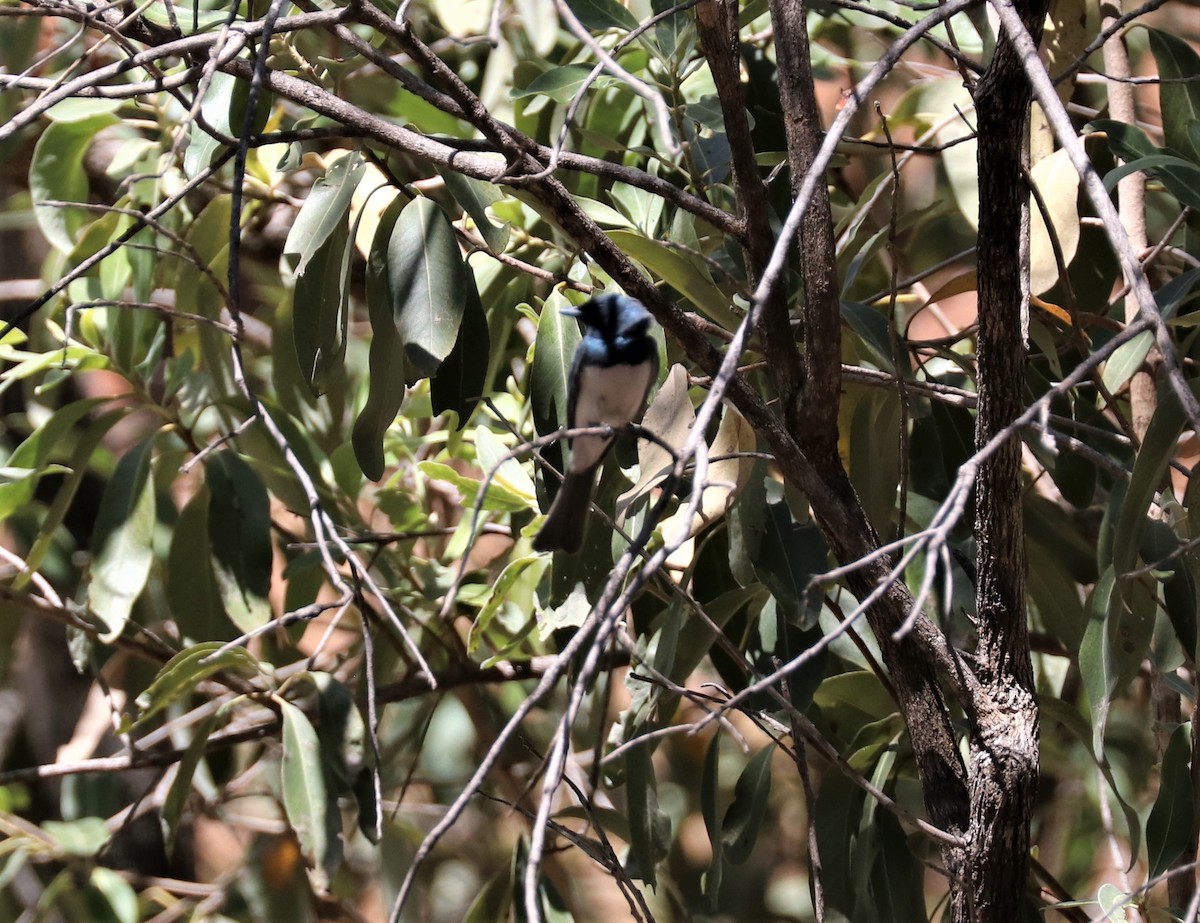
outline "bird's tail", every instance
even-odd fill
[[[586,525],[596,466],[583,471],[567,473],[542,527],[532,543],[535,551],[564,551],[570,553],[576,552],[581,545]]]

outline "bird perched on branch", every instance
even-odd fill
[[[602,425],[618,428],[641,419],[648,393],[658,373],[658,346],[647,331],[654,319],[639,301],[620,294],[602,294],[591,299],[576,309],[564,309],[560,313],[581,319],[587,330],[575,353],[569,381],[568,425],[571,429]],[[613,442],[613,436],[582,435],[572,438],[570,462],[559,491],[532,546],[538,551],[562,550],[573,554],[581,545],[597,468]]]

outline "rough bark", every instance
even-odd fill
[[[696,7],[696,29],[716,87],[730,144],[731,160],[739,217],[745,231],[743,251],[751,288],[757,287],[761,275],[769,261],[774,244],[767,190],[756,160],[740,77],[738,0],[706,0]],[[787,292],[782,286],[776,286],[763,309],[757,330],[778,397],[785,407],[793,406],[800,378],[799,359],[791,331]]]
[[[838,432],[837,414],[840,403],[841,310],[832,214],[827,185],[820,184],[800,228],[798,244],[804,288],[803,337],[803,383],[798,405],[788,405],[788,421],[799,443],[821,468],[834,476],[843,469],[837,454]],[[797,192],[815,157],[822,140],[822,124],[816,100],[806,19],[807,5],[793,0],[771,0],[770,6],[793,193]]]
[[[970,708],[970,823],[967,852],[971,905],[955,919],[978,921],[1010,921],[1018,916],[1028,870],[1029,828],[1038,776],[1038,715],[1025,612],[1025,568],[1022,517],[1021,442],[1015,435],[980,468],[976,481],[978,560],[977,608],[978,632],[975,671],[980,686]],[[1004,36],[975,93],[979,140],[978,162],[980,199],[978,250],[979,330],[977,348],[979,405],[975,442],[981,446],[1007,427],[1022,412],[1025,354],[1022,324],[1022,240],[1028,229],[1027,193],[1021,179],[1022,162],[1027,153],[1027,124],[1031,93],[1017,53]],[[1045,0],[1026,0],[1015,5],[1036,41],[1040,36],[1048,4]]]

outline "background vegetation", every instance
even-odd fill
[[[1200,37],[1194,5],[1156,0],[1128,10],[1084,0],[909,3],[618,0],[346,0],[162,3],[0,0],[0,294],[9,323],[1,340],[0,919],[24,921],[670,919],[786,920],[1197,919],[1196,616],[1200,601],[1196,282],[1200,279]],[[562,467],[567,374],[579,331],[559,310],[614,287],[642,299],[660,323],[664,370],[639,442],[626,437],[606,465],[580,555],[535,555],[529,546]]]

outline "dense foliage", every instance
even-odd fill
[[[9,323],[0,342],[0,557],[0,920],[616,919],[983,920],[1027,918],[1196,919],[1197,756],[1192,728],[1200,588],[1196,289],[1200,274],[1200,64],[1194,8],[1158,1],[1127,13],[1083,1],[910,3],[618,0],[327,0],[98,5],[67,0],[0,0],[0,295]],[[568,372],[580,330],[561,311],[604,289],[638,296],[657,317],[663,370],[638,439],[626,433],[605,464],[580,554],[537,554],[530,545],[564,464]],[[995,188],[1031,205],[1025,226]]]

